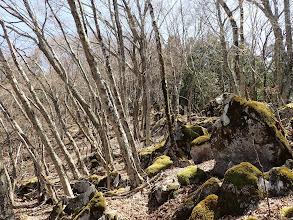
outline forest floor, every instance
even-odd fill
[[[180,188],[180,192],[176,198],[169,200],[155,210],[148,205],[149,197],[153,184],[152,182],[141,189],[136,191],[130,191],[130,187],[126,187],[121,196],[105,197],[108,208],[106,212],[117,213],[126,219],[149,220],[162,219],[169,220],[177,208],[183,201],[187,199],[191,192],[194,192],[199,185],[195,185],[183,187]],[[281,215],[280,210],[285,207],[289,206],[293,206],[293,194],[285,197],[271,198],[260,201],[259,208],[244,215],[246,216],[232,217],[228,216],[221,219],[244,219],[249,216],[254,216],[260,219],[287,219]],[[15,196],[15,202],[14,209],[17,219],[24,220],[26,216],[31,220],[41,220],[48,219],[53,207],[53,204],[39,204],[37,199],[33,198],[22,198]],[[33,166],[23,153],[19,159],[20,167],[22,167],[17,176],[16,182],[18,186],[24,181],[31,179],[34,175],[34,171]],[[122,175],[122,179],[128,178],[123,164],[116,138],[112,138],[111,143],[113,148],[115,168]],[[62,193],[57,175],[53,169],[53,165],[49,158],[46,158],[47,165],[50,172],[49,179],[55,183],[57,194],[61,199]],[[161,173],[160,180],[163,180],[167,178],[175,181],[177,178],[177,174],[184,168],[174,167],[174,166]],[[90,149],[86,147],[85,141],[82,137],[77,135],[78,143],[83,155],[90,155]],[[196,165],[206,171],[212,170],[215,160],[211,160]],[[288,142],[293,148],[293,142],[292,140]],[[162,137],[158,137],[156,142],[161,141]],[[101,166],[100,173],[105,173]],[[72,157],[76,157],[73,153]],[[36,193],[38,192],[32,192],[32,194]]]

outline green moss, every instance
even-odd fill
[[[196,166],[187,166],[182,172],[177,175],[178,177],[178,181],[183,185],[189,185],[194,182],[195,183],[196,183],[203,179],[205,175],[205,172]]]
[[[102,194],[107,197],[116,196],[118,195],[116,191],[108,191]]]
[[[146,174],[147,172],[148,176],[153,176],[160,172],[160,171],[169,167],[173,164],[173,161],[170,159],[171,158],[165,155],[163,155],[156,158],[155,159],[152,165],[150,166],[146,169]]]
[[[100,181],[100,180],[99,176],[95,174],[91,175],[89,179],[91,180],[89,181],[96,185],[98,185]]]
[[[96,192],[94,196],[89,202],[87,206],[76,216],[75,216],[74,220],[77,220],[86,214],[90,214],[90,218],[97,217],[97,218],[103,214],[107,208],[107,206],[104,198],[100,192],[96,191]]]
[[[253,184],[257,185],[258,183],[258,179],[261,175],[262,173],[256,167],[251,164],[247,162],[243,162],[227,170],[224,176],[224,180],[229,182],[236,186],[240,187],[243,186]]]
[[[201,136],[193,140],[191,143],[192,146],[199,145],[201,145],[206,142],[210,140],[211,136],[212,135],[204,135],[202,136]]]
[[[218,214],[218,196],[214,194],[208,196],[198,204],[195,206],[189,219],[190,220],[196,220],[207,219],[209,220],[218,219],[219,215]]]
[[[287,218],[292,218],[293,216],[293,207],[286,207],[280,210],[280,212]]]
[[[205,134],[206,132],[204,128],[200,126],[194,125],[189,126],[185,125],[182,125],[182,131],[186,138],[192,140],[196,138]]]
[[[248,217],[244,220],[258,220],[258,218],[253,216],[249,216],[251,217]]]
[[[147,147],[143,149],[139,152],[141,156],[142,155],[146,155],[151,154],[154,152],[162,152],[166,149],[165,148],[166,141],[164,141],[159,144],[155,146],[151,147]]]

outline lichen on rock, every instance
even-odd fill
[[[196,166],[187,166],[182,172],[177,175],[178,177],[178,181],[179,181],[181,185],[188,185],[198,183],[204,179],[206,175],[204,171]]]
[[[160,172],[160,171],[165,169],[169,167],[173,164],[173,162],[170,158],[169,156],[163,155],[156,158],[155,159],[152,165],[147,168],[146,171],[147,175],[151,177],[155,175]]]
[[[207,197],[195,206],[189,219],[190,220],[207,219],[212,220],[217,219],[219,218],[218,207],[218,196],[214,194],[208,196]]]

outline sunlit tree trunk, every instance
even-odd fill
[[[0,147],[0,202],[0,219],[7,220],[14,220],[14,214],[12,206],[12,203],[9,196],[9,188],[6,176],[5,175],[5,169],[3,163],[2,151],[3,151],[1,144]]]

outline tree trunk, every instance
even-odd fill
[[[152,21],[152,25],[154,30],[156,43],[157,50],[159,61],[162,90],[164,98],[165,108],[165,112],[167,120],[170,138],[171,144],[171,146],[169,150],[169,153],[173,160],[177,160],[177,156],[175,155],[179,153],[177,147],[177,146],[174,135],[172,121],[170,111],[170,104],[168,91],[167,86],[166,73],[165,69],[165,65],[163,57],[162,46],[160,38],[160,35],[155,16],[151,0],[147,0],[148,6],[149,8]]]
[[[1,144],[0,147],[0,202],[0,219],[7,220],[14,220],[14,214],[12,206],[12,203],[9,196],[9,188],[6,176],[5,175],[5,169],[3,163],[2,151],[3,151]]]

